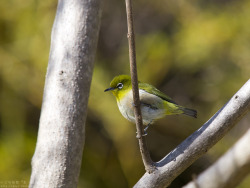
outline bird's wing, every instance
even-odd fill
[[[163,93],[153,86],[149,84],[145,83],[143,83],[139,82],[139,88],[151,94],[153,94],[163,99],[164,100],[174,104],[176,104],[176,102],[175,102],[169,97]]]

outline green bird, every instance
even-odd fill
[[[154,123],[154,121],[164,117],[165,115],[184,114],[196,118],[197,118],[197,111],[192,109],[186,108],[179,105],[166,95],[153,86],[146,83],[138,82],[140,102],[141,112],[144,125],[147,125],[144,131],[146,132],[150,124]],[[121,75],[114,77],[110,84],[110,87],[104,91],[111,91],[116,98],[117,104],[122,115],[128,120],[135,123],[134,107],[133,100],[132,87],[131,80],[130,76],[126,75]]]

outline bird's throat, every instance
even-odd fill
[[[121,100],[128,95],[130,90],[128,89],[126,90],[118,91],[113,93],[115,96],[118,102],[119,101]]]

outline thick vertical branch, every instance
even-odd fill
[[[59,0],[55,19],[52,31],[50,55],[46,78],[42,108],[41,112],[38,136],[36,148],[32,161],[32,173],[29,188],[55,187],[62,188],[77,187],[78,180],[81,164],[82,154],[85,137],[85,123],[90,85],[92,77],[94,57],[96,48],[100,21],[101,14],[100,8],[101,0]]]
[[[137,137],[139,141],[139,145],[144,165],[147,172],[153,172],[155,168],[150,156],[149,152],[147,148],[145,136],[143,136],[144,132],[142,121],[142,118],[140,106],[139,92],[138,85],[137,71],[136,60],[135,39],[134,31],[133,26],[133,20],[132,5],[131,0],[125,0],[126,4],[127,19],[128,31],[129,54],[130,64],[130,68],[132,84],[134,108],[134,112],[135,116],[137,133]]]

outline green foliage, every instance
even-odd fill
[[[196,130],[227,102],[234,93],[249,79],[250,65],[250,29],[249,24],[250,10],[250,1],[189,1],[146,0],[134,2],[134,7],[138,71],[140,80],[152,84],[175,100],[179,104],[198,110],[198,120],[182,116],[171,116],[157,122],[149,129],[148,144],[154,160],[159,160],[174,148],[190,134]],[[0,181],[15,180],[29,181],[31,160],[35,147],[43,89],[49,53],[50,35],[56,9],[56,1],[46,0],[42,1],[28,0],[24,1],[2,0],[0,4],[0,147]],[[114,75],[129,74],[128,53],[125,6],[123,1],[109,0],[104,5],[103,16],[89,102],[89,111],[86,126],[86,139],[79,187],[131,187],[143,175],[144,170],[135,136],[135,126],[122,117],[111,93],[104,93]],[[194,164],[172,183],[171,187],[180,187],[191,179],[191,174],[197,174],[206,168],[228,149],[244,132],[248,127],[249,116],[241,122],[205,156]],[[249,178],[238,187],[244,188],[249,187],[250,183]]]
[[[55,2],[47,1],[38,2],[30,0],[26,1],[12,1],[4,0],[0,2],[0,67],[0,154],[1,160],[0,164],[1,182],[5,187],[5,181],[16,181],[28,183],[31,170],[31,159],[34,152],[41,104],[45,73],[48,60],[50,33],[55,11]]]

